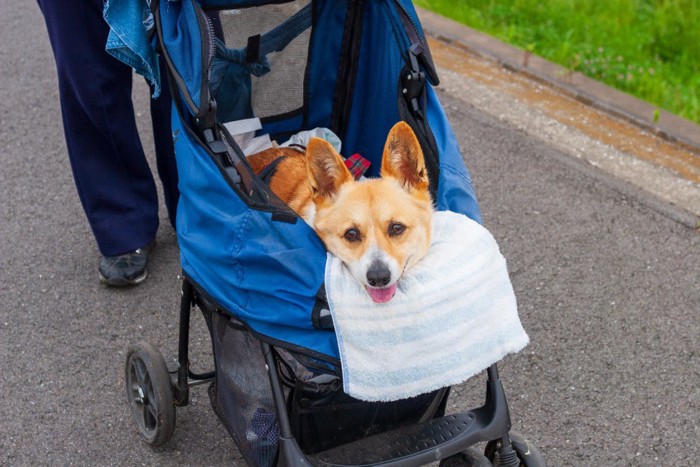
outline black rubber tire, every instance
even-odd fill
[[[142,341],[129,349],[126,360],[125,373],[126,395],[135,421],[143,439],[152,446],[161,446],[171,438],[175,427],[176,412],[170,378],[165,361],[159,351],[147,342]]]
[[[516,431],[509,432],[509,437],[520,461],[520,466],[529,467],[546,467],[546,464],[537,447],[530,443],[526,438]],[[490,441],[485,448],[485,456],[490,462],[494,461],[496,452],[498,448],[498,441]]]
[[[492,467],[492,464],[482,453],[475,449],[470,447],[463,451],[440,461],[439,467]]]

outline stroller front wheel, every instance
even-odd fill
[[[160,352],[147,342],[142,341],[130,348],[126,358],[125,372],[126,394],[135,421],[144,440],[152,446],[160,446],[169,440],[173,433],[175,426],[175,408],[171,383],[166,364]]]

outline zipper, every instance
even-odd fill
[[[362,26],[365,0],[349,1],[345,24],[343,42],[341,46],[341,58],[338,69],[338,78],[333,99],[333,112],[331,116],[330,129],[342,139],[344,137],[351,105],[357,70],[357,57],[362,37]]]
[[[415,44],[420,44],[421,48],[425,48],[425,45],[421,36],[419,32],[419,28],[416,22],[403,3],[399,0],[395,0],[395,4],[396,4],[402,17],[402,21],[405,27],[406,25],[406,21],[412,27],[406,27],[405,28],[411,42],[411,46],[414,47]],[[416,51],[416,55],[420,52]]]
[[[161,49],[164,59],[167,64],[168,68],[171,72],[169,76],[175,79],[178,89],[186,91],[187,89],[184,81],[175,68],[164,41],[162,31],[162,25],[160,9],[160,4],[153,0],[152,5],[155,4],[156,8],[152,10],[154,14],[158,39],[161,45]],[[182,97],[192,113],[197,114],[199,110],[187,92],[181,92]],[[172,95],[173,99],[177,99],[177,95]]]
[[[192,6],[195,10],[200,31],[200,38],[208,40],[204,48],[202,58],[202,72],[207,74],[202,77],[202,82],[200,90],[200,106],[196,105],[189,92],[185,82],[177,71],[166,47],[165,48],[162,32],[162,23],[160,11],[160,6],[155,0],[151,3],[157,5],[153,11],[155,20],[157,24],[156,28],[163,56],[168,66],[171,71],[170,76],[174,78],[181,95],[193,115],[197,117],[202,117],[206,112],[209,106],[209,96],[207,80],[209,68],[211,64],[214,53],[213,42],[213,36],[210,30],[211,26],[208,19],[201,10],[192,2]],[[201,33],[204,29],[209,33],[205,39]]]
[[[212,109],[209,108],[210,97],[208,84],[209,80],[209,74],[215,53],[214,36],[214,26],[211,19],[206,15],[202,9],[197,7],[193,1],[193,6],[197,14],[197,18],[200,31],[200,38],[202,42],[202,61],[201,66],[202,72],[200,90],[200,109],[197,116],[201,117]]]

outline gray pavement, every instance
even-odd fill
[[[662,208],[665,202],[590,165],[536,132],[488,110],[489,103],[473,100],[449,79],[441,96],[469,165],[486,221],[508,261],[522,320],[532,342],[524,351],[501,362],[500,369],[508,394],[514,426],[539,447],[550,465],[658,465],[693,466],[699,457],[700,386],[699,382],[700,236]],[[98,252],[77,200],[63,141],[53,61],[40,14],[35,2],[4,1],[0,21],[0,183],[0,255],[4,265],[0,278],[0,465],[244,465],[231,439],[210,408],[205,389],[193,388],[191,406],[178,410],[175,436],[164,448],[152,449],[140,441],[125,402],[122,371],[128,345],[145,338],[170,356],[176,350],[179,295],[178,252],[175,236],[163,217],[148,281],[131,291],[102,288],[97,281]],[[449,409],[456,410],[476,406],[483,396],[483,380],[478,377],[455,388]],[[201,319],[196,319],[191,334],[196,367],[208,369],[209,340]],[[138,79],[134,97],[148,150],[151,154],[145,85]]]

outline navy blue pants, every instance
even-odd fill
[[[45,20],[56,63],[62,116],[66,142],[77,191],[101,253],[109,256],[128,252],[147,245],[154,239],[158,226],[158,202],[156,186],[138,134],[131,97],[132,85],[132,69],[104,51],[109,29],[102,17],[103,0],[37,0]],[[161,97],[151,101],[151,118],[153,126],[158,174],[162,183],[170,222],[174,227],[178,196],[177,175],[170,125],[171,103],[168,85],[163,76]]]

